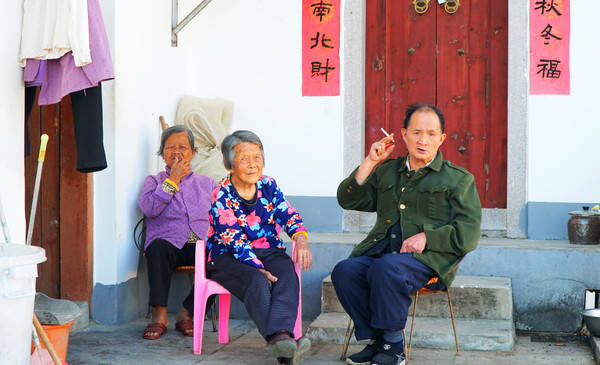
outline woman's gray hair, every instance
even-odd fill
[[[164,152],[165,144],[167,140],[171,135],[184,132],[187,133],[188,139],[191,147],[194,151],[194,137],[190,129],[185,126],[181,125],[176,125],[165,129],[162,133],[161,138],[161,142],[159,150],[157,153],[159,156],[163,156]]]
[[[250,131],[246,130],[238,130],[229,135],[225,137],[221,145],[221,149],[223,156],[223,161],[224,165],[227,170],[232,170],[234,163],[235,153],[234,149],[236,145],[243,142],[247,142],[252,143],[260,147],[264,165],[264,152],[263,145],[259,137],[254,133]]]

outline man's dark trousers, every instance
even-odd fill
[[[357,340],[377,338],[385,330],[399,330],[404,329],[411,300],[410,294],[422,288],[436,273],[428,267],[414,258],[411,253],[404,253],[394,254],[388,253],[376,258],[365,256],[350,258],[339,262],[335,267],[331,275],[332,281],[341,304],[353,320],[355,325],[355,335]],[[442,289],[444,285],[440,283],[441,286],[434,289]]]

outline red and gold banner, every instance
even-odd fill
[[[340,96],[340,61],[339,57],[340,41],[340,15],[341,9],[340,0],[302,0],[302,96]]]
[[[530,95],[536,95],[545,94],[566,95],[570,94],[570,68],[569,61],[570,23],[570,0],[530,0]]]

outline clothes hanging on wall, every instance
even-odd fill
[[[114,78],[113,67],[111,59],[108,40],[98,0],[88,0],[87,5],[89,24],[89,40],[92,62],[82,67],[77,66],[71,51],[57,59],[42,61],[35,59],[28,59],[25,67],[24,78],[25,82],[33,81],[39,73],[41,63],[46,61],[46,70],[42,81],[40,93],[38,100],[38,105],[48,105],[58,103],[65,95],[97,85],[101,81],[109,80]]]
[[[77,170],[84,173],[94,172],[104,170],[107,166],[103,141],[103,120],[102,107],[101,84],[97,86],[75,92],[70,94],[72,106],[73,117],[77,154]],[[28,130],[28,118],[32,110],[35,98],[37,87],[26,87],[25,100],[25,113],[26,117],[25,124],[25,154],[27,157],[30,153],[30,146]]]
[[[110,55],[109,45],[98,0],[87,0],[89,44],[92,62],[82,67],[78,67],[73,52],[68,52],[58,59],[39,60],[35,59],[28,59],[25,65],[24,80],[26,84],[25,117],[25,155],[29,155],[30,147],[27,122],[34,103],[37,86],[41,86],[38,98],[38,105],[49,105],[59,103],[64,96],[70,94],[71,98],[77,150],[77,170],[81,172],[91,172],[103,170],[107,165],[103,143],[103,125],[101,88],[100,82],[114,78],[113,67]]]
[[[72,51],[77,66],[82,66],[91,62],[88,28],[88,3],[83,0],[24,0],[23,7],[23,21],[21,43],[20,62],[21,66],[25,65],[28,59],[58,59],[68,52]]]

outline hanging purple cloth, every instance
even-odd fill
[[[48,105],[58,103],[64,96],[73,92],[96,86],[101,81],[114,79],[113,67],[110,55],[110,50],[100,7],[98,0],[88,0],[88,12],[89,40],[92,62],[82,67],[76,67],[71,51],[67,53],[58,59],[46,60],[46,72],[42,79],[41,88],[38,98],[38,105]],[[32,75],[39,75],[40,64],[39,60],[27,59],[24,75],[25,81],[33,81]]]
[[[25,87],[41,86],[45,77],[46,70],[47,64],[46,60],[29,60],[32,61],[37,61],[37,66],[35,67],[26,68],[24,74]]]

